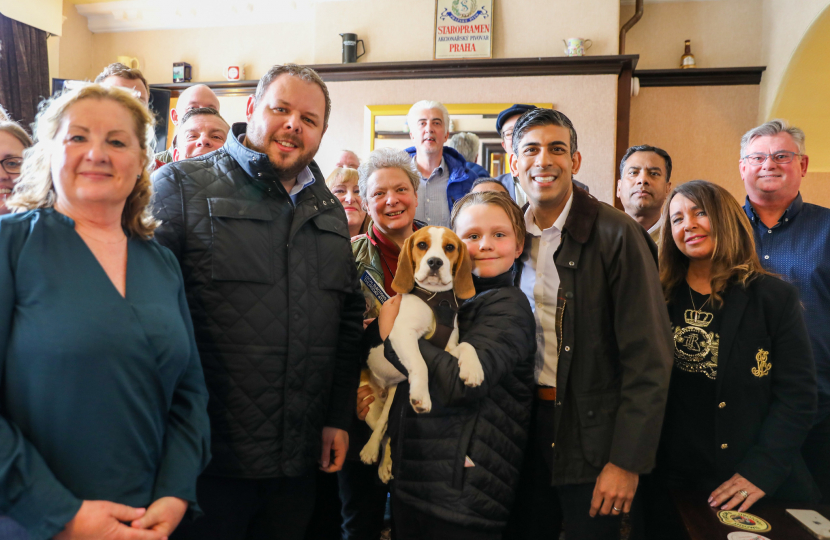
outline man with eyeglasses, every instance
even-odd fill
[[[518,119],[526,112],[537,108],[536,106],[524,104],[515,104],[500,113],[497,118],[496,125],[496,129],[502,140],[501,144],[506,153],[505,162],[508,166],[508,172],[498,176],[496,179],[505,187],[511,197],[520,207],[527,203],[527,196],[523,191],[517,178],[515,178],[509,170],[510,155],[512,154],[512,143],[513,129]],[[573,183],[588,193],[589,187],[573,178]]]
[[[753,228],[757,252],[764,268],[783,277],[798,288],[803,305],[815,361],[819,395],[818,411],[811,431],[803,445],[802,454],[811,473],[821,489],[824,504],[830,500],[830,391],[830,276],[830,209],[803,202],[799,189],[807,171],[809,159],[805,152],[805,134],[800,128],[790,126],[784,120],[772,120],[747,132],[741,139],[740,173],[747,193],[744,209]],[[793,467],[804,466],[796,462]]]

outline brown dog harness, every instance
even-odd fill
[[[458,313],[459,307],[454,291],[452,290],[437,292],[430,291],[416,285],[410,294],[412,294],[423,300],[430,308],[434,315],[436,323],[435,329],[431,337],[427,338],[428,341],[441,349],[445,348],[454,329],[455,317]]]

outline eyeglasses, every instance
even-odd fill
[[[503,139],[507,139],[512,138],[513,134],[513,130],[511,128],[511,130],[503,132],[502,135],[502,137]]]
[[[23,161],[21,157],[10,157],[0,160],[0,164],[5,172],[9,174],[20,174]]]
[[[757,166],[764,164],[768,158],[771,158],[774,163],[779,164],[787,164],[793,161],[794,157],[803,155],[789,151],[779,151],[772,154],[760,153],[754,153],[741,158],[749,164]]]

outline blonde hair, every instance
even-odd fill
[[[497,191],[486,191],[484,192],[472,192],[467,194],[456,202],[452,210],[451,217],[451,227],[455,232],[456,228],[456,220],[464,208],[475,205],[492,205],[501,208],[506,214],[511,222],[516,237],[517,245],[520,247],[524,245],[526,234],[526,227],[523,213],[517,204],[512,200],[508,194]]]
[[[0,105],[0,131],[8,133],[20,141],[24,148],[28,148],[32,146],[33,142],[26,132],[18,123],[13,121],[3,107]]]
[[[117,87],[105,86],[98,84],[86,84],[60,94],[45,102],[37,116],[34,131],[36,137],[34,146],[25,151],[22,170],[11,197],[6,201],[6,206],[18,212],[40,208],[54,208],[57,197],[54,187],[51,169],[52,152],[51,147],[66,112],[72,105],[84,99],[109,99],[125,107],[133,116],[135,133],[139,141],[145,163],[140,176],[125,203],[121,220],[122,226],[134,237],[151,238],[158,223],[152,216],[149,205],[152,193],[149,168],[153,163],[154,118],[147,108],[127,90]]]
[[[326,185],[331,190],[334,186],[348,182],[353,182],[358,185],[359,175],[357,170],[351,168],[341,167],[336,169],[326,178]]]
[[[670,203],[675,196],[682,195],[704,211],[709,220],[714,249],[711,257],[710,284],[713,303],[719,307],[722,303],[721,295],[730,284],[739,283],[744,286],[758,275],[771,275],[762,267],[756,252],[753,233],[749,220],[737,201],[725,188],[704,180],[693,180],[680,185],[673,189],[665,202],[661,219],[663,223],[659,258],[660,278],[666,302],[670,301],[675,288],[685,281],[690,261],[678,248],[673,238],[670,210]]]

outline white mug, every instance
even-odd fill
[[[586,50],[592,46],[592,40],[580,38],[569,38],[563,41],[566,47],[564,51],[567,56],[584,56]]]

